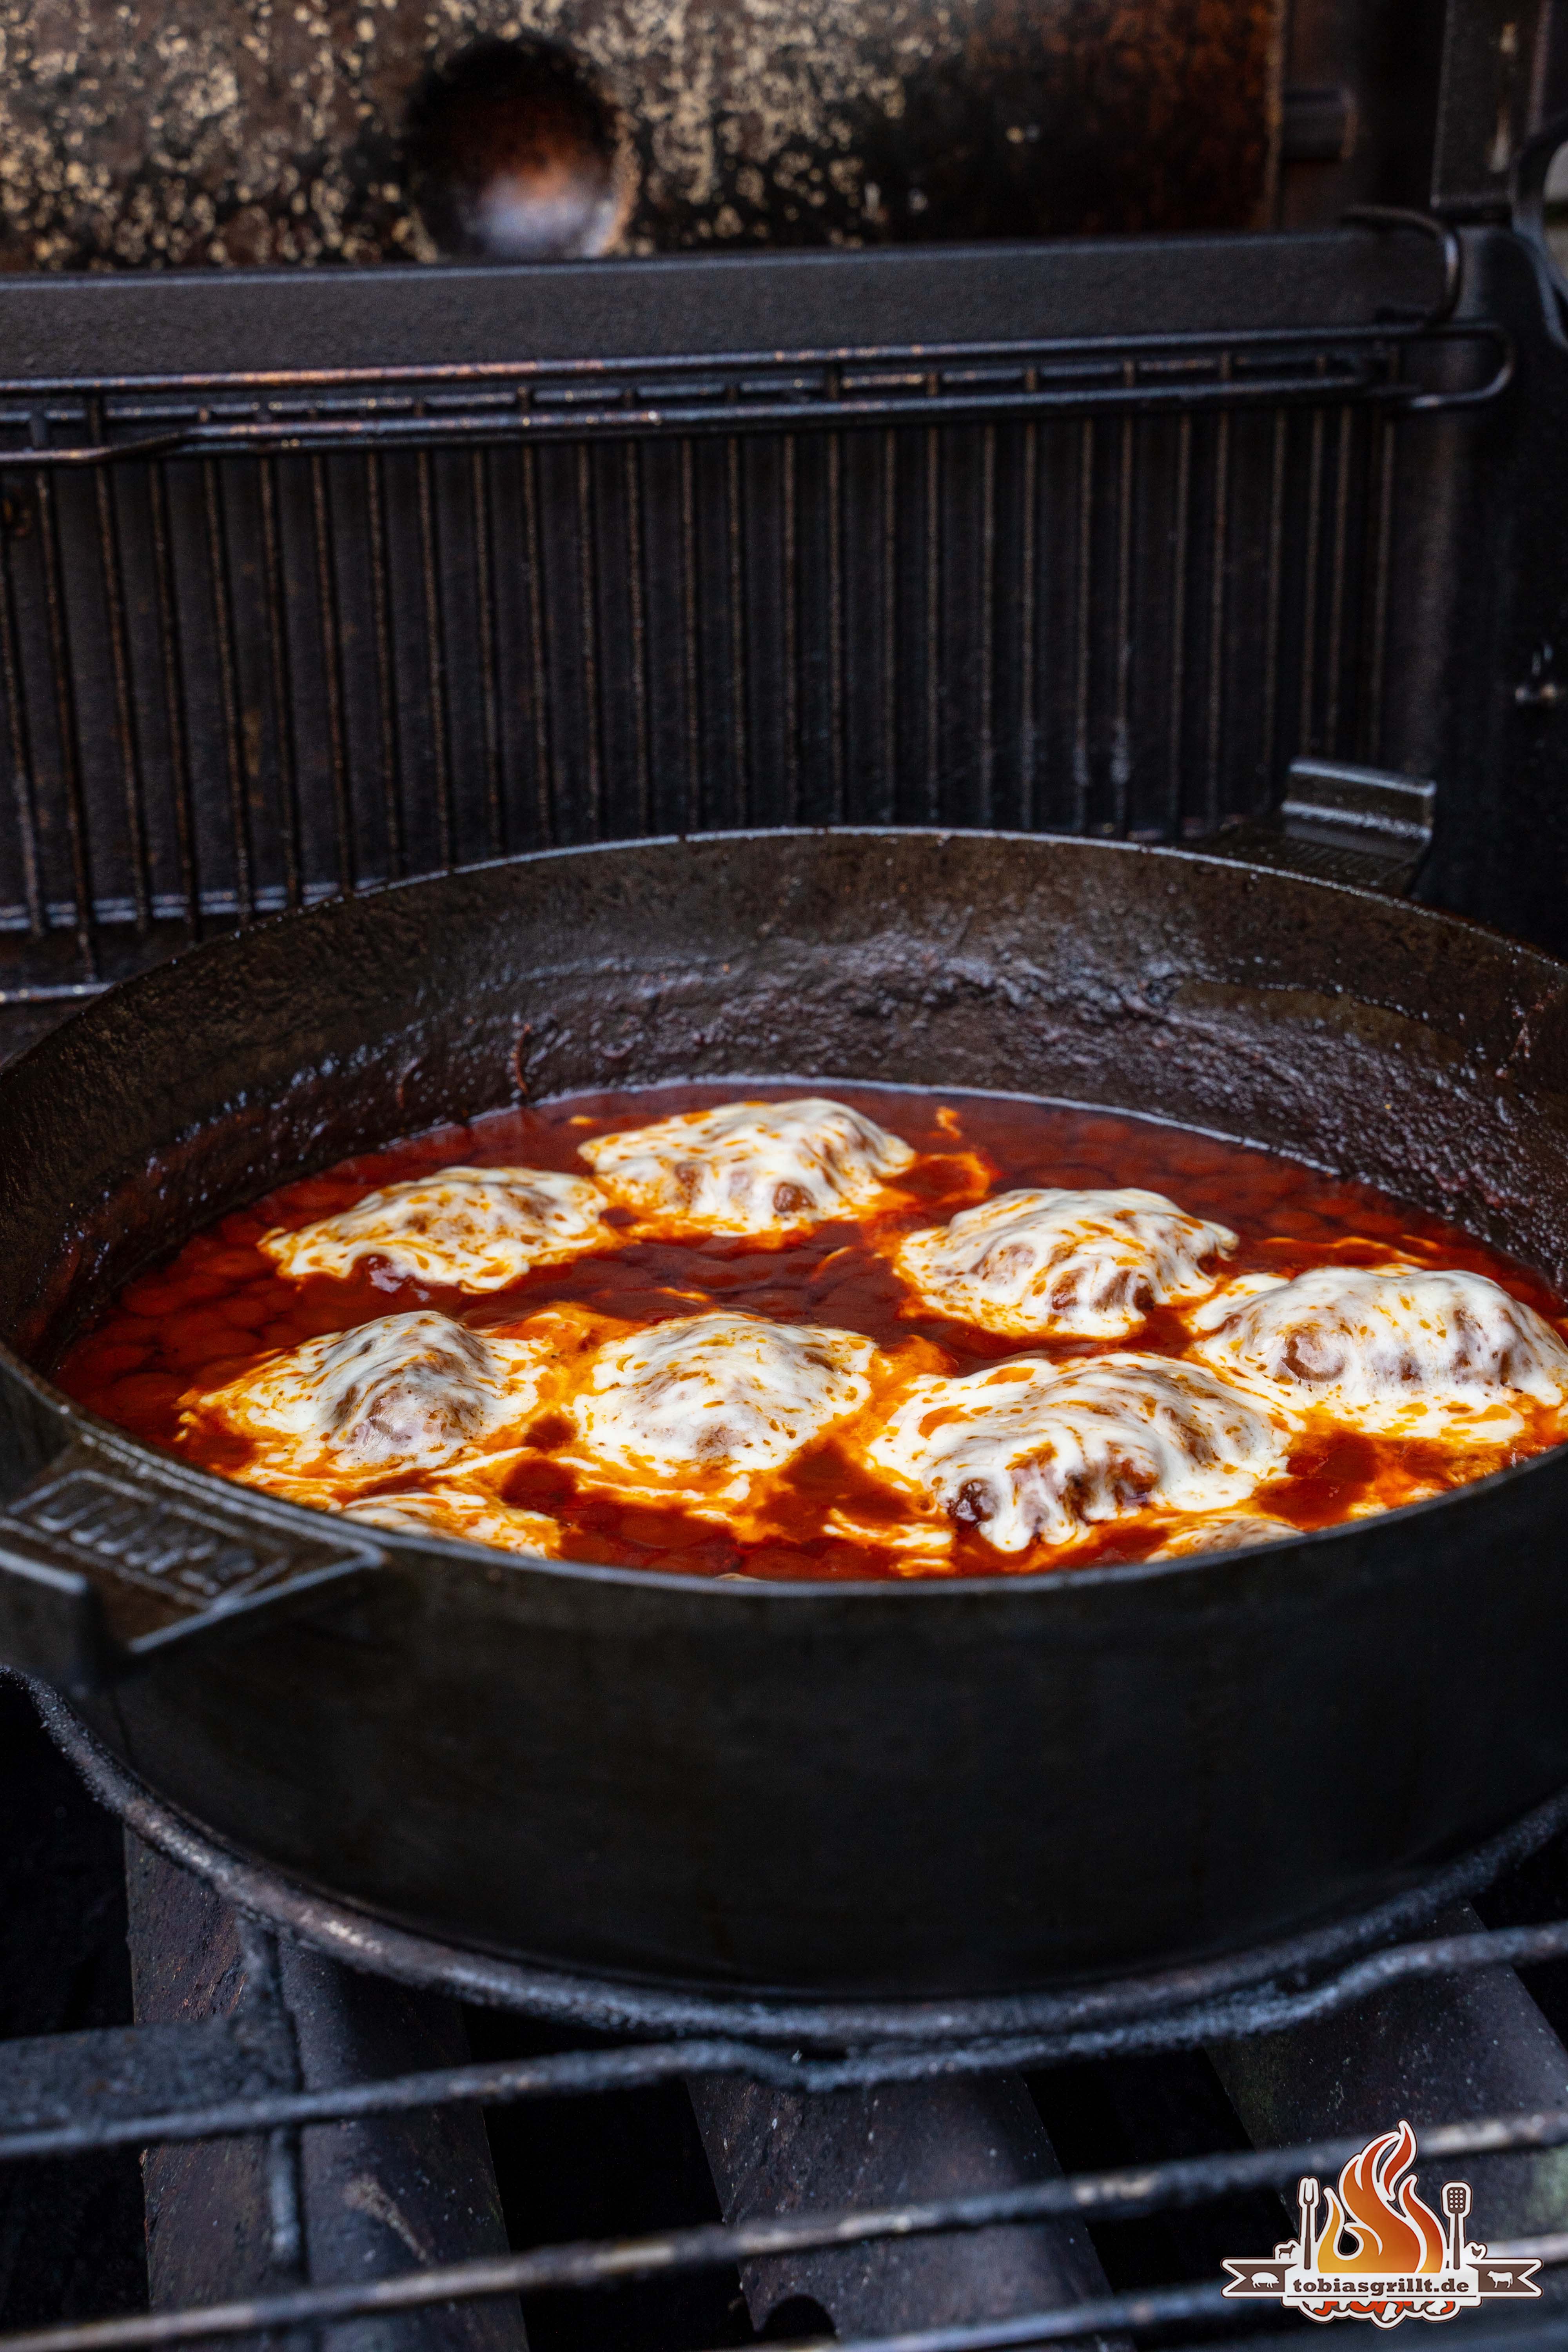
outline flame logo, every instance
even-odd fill
[[[1438,2273],[1447,2263],[1445,2231],[1436,2216],[1419,2200],[1408,2173],[1415,2154],[1415,2137],[1407,2122],[1374,2140],[1342,2168],[1337,2197],[1331,2189],[1326,2194],[1327,2223],[1317,2242],[1315,2259],[1321,2268],[1342,2273]],[[1338,2250],[1342,2232],[1347,2231],[1355,2238],[1355,2251],[1348,2257]]]

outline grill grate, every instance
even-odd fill
[[[1333,1940],[1311,1937],[1254,1958],[1232,1988],[1225,1968],[1016,2004],[976,2004],[973,2018],[933,2003],[853,2035],[824,2012],[813,2051],[810,2018],[750,2002],[727,2005],[740,2030],[713,2032],[727,2007],[625,1991],[627,2015],[667,2035],[300,2090],[289,2064],[291,2030],[280,1994],[276,1927],[256,1916],[259,1905],[319,1943],[337,1926],[346,1948],[416,1979],[415,1940],[361,1920],[287,1889],[215,1848],[126,1776],[49,1692],[33,1691],[47,1727],[89,1783],[142,1837],[238,1903],[247,1989],[232,2016],[200,2025],[145,2026],[0,2045],[0,2161],[37,2160],[109,2148],[253,2134],[266,2138],[273,2236],[285,2250],[300,2245],[300,2128],[450,2103],[489,2105],[599,2095],[692,2077],[738,2074],[789,2091],[827,2095],[851,2086],[1068,2063],[1083,2055],[1226,2044],[1348,2008],[1398,1981],[1485,1983],[1487,1972],[1568,1956],[1568,1922],[1395,1943],[1327,1976],[1312,1968]],[[911,2198],[886,2207],[785,2213],[607,2242],[559,2244],[203,2306],[41,2328],[0,2338],[0,2352],[122,2352],[374,2314],[411,2313],[467,2299],[596,2286],[718,2268],[795,2252],[1049,2220],[1121,2221],[1215,2205],[1242,2192],[1289,2189],[1302,2172],[1333,2172],[1361,2147],[1363,2137],[1337,2132],[1298,2143],[1090,2169],[978,2193]],[[917,2329],[885,2340],[903,2352],[963,2352],[1223,2318],[1229,2340],[1274,2341],[1224,2299],[1217,2281],[1120,2293],[1001,2322]],[[1418,2155],[1426,2162],[1568,2147],[1568,2108],[1544,2106],[1421,2127]],[[1389,1912],[1407,1924],[1531,1854],[1546,1854],[1568,1816],[1567,1795]],[[517,1970],[450,1953],[447,1979],[500,2004],[552,2013],[543,1989]],[[1491,2252],[1568,2264],[1567,2229],[1497,2242]],[[1033,2033],[1002,2033],[980,2011],[1011,2006],[1039,2011]],[[577,1996],[581,2021],[612,2015],[617,1990],[584,1984]]]
[[[0,684],[11,807],[0,829],[0,1000],[47,999],[89,990],[221,924],[551,844],[764,824],[974,824],[1172,841],[1268,807],[1292,756],[1379,759],[1400,452],[1437,430],[1432,411],[1487,402],[1509,381],[1510,343],[1493,325],[1408,320],[1359,327],[656,360],[0,384]]]
[[[0,2338],[4,2352],[115,2352],[222,2338],[360,2315],[416,2311],[466,2299],[599,2285],[827,2245],[843,2245],[1049,2216],[1126,2219],[1192,2207],[1244,2189],[1287,2188],[1304,2172],[1334,2172],[1363,2147],[1358,2135],[1265,2151],[1047,2181],[994,2195],[885,2209],[780,2218],[732,2227],[711,2225],[603,2245],[564,2245],[408,2273],[390,2280],[303,2288],[219,2305],[14,2333]],[[1075,2340],[1199,2319],[1234,2320],[1237,2312],[1216,2283],[1139,2291],[994,2322],[917,2330],[858,2342],[853,2352],[987,2352],[988,2347]],[[1552,2148],[1568,2143],[1568,2113],[1488,2118],[1422,2131],[1417,2153],[1429,2162],[1517,2148]],[[1533,2257],[1545,2266],[1568,2263],[1568,2231],[1492,2246],[1496,2257]],[[1521,2330],[1466,2338],[1470,2345],[1520,2344]],[[1272,2328],[1263,2335],[1226,2331],[1228,2343],[1280,2341]],[[1561,2343],[1561,2318],[1542,2340]]]

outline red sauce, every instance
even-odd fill
[[[58,1369],[58,1381],[79,1403],[144,1439],[225,1472],[245,1456],[208,1426],[195,1443],[178,1432],[183,1398],[224,1385],[269,1353],[389,1314],[428,1306],[477,1327],[510,1324],[552,1302],[575,1300],[627,1323],[653,1323],[714,1306],[861,1332],[889,1349],[923,1337],[956,1373],[1019,1351],[1020,1343],[938,1318],[900,1312],[908,1298],[885,1259],[853,1223],[827,1223],[784,1247],[729,1237],[634,1244],[563,1266],[538,1268],[513,1287],[479,1296],[401,1280],[375,1263],[343,1279],[284,1280],[256,1245],[265,1231],[300,1226],[354,1206],[370,1191],[455,1163],[522,1165],[585,1174],[575,1148],[583,1138],[742,1097],[787,1098],[805,1087],[732,1082],[576,1096],[437,1130],[282,1188],[192,1238],[172,1259],[133,1281]],[[900,1183],[919,1202],[878,1229],[940,1222],[975,1200],[970,1151],[990,1163],[994,1192],[1026,1185],[1148,1188],[1237,1231],[1241,1244],[1228,1269],[1294,1275],[1322,1264],[1370,1264],[1393,1255],[1485,1275],[1555,1322],[1564,1308],[1539,1278],[1447,1223],[1278,1156],[1122,1115],[1057,1108],[1028,1100],[812,1082],[812,1088],[855,1106],[929,1156]],[[893,1556],[817,1533],[826,1506],[853,1497],[860,1514],[888,1507],[888,1495],[827,1439],[795,1460],[782,1517],[798,1521],[798,1542],[745,1546],[700,1518],[583,1494],[550,1458],[548,1428],[534,1426],[532,1456],[514,1473],[506,1499],[555,1516],[570,1532],[569,1557],[708,1574],[837,1578],[899,1573]],[[1301,1440],[1282,1478],[1258,1491],[1258,1507],[1305,1529],[1333,1524],[1374,1502],[1407,1499],[1413,1480],[1451,1486],[1500,1465],[1431,1445],[1345,1433]],[[1160,1312],[1116,1343],[1026,1343],[1063,1360],[1115,1347],[1176,1354],[1187,1337],[1174,1315]],[[1107,1527],[1070,1552],[1071,1563],[1139,1558],[1159,1544],[1160,1533],[1127,1523]],[[955,1573],[994,1575],[1008,1565],[982,1538],[961,1530],[952,1558]],[[1553,1441],[1548,1434],[1519,1441],[1502,1459],[1517,1459]]]

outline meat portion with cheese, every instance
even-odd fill
[[[555,1454],[584,1484],[710,1516],[739,1517],[779,1472],[807,1445],[865,1408],[884,1361],[870,1339],[822,1327],[784,1325],[746,1314],[719,1311],[666,1322],[607,1342],[595,1353],[569,1408],[574,1438]]]
[[[850,1108],[822,1097],[783,1102],[740,1102],[663,1119],[647,1127],[584,1141],[579,1148],[611,1200],[647,1222],[676,1232],[785,1235],[803,1232],[828,1219],[855,1215],[879,1204],[888,1181],[913,1164],[913,1148]]]
[[[1212,1512],[1236,1506],[1283,1466],[1289,1443],[1286,1421],[1204,1368],[1157,1355],[1123,1352],[1064,1366],[1039,1357],[1016,1357],[964,1377],[920,1376],[865,1451],[868,1465],[908,1488],[926,1512],[973,1528],[1002,1555],[1017,1555],[1038,1544],[1068,1546],[1097,1525],[1145,1511]]]
[[[366,1259],[380,1258],[396,1277],[483,1293],[515,1284],[533,1267],[565,1263],[615,1238],[602,1223],[605,1202],[595,1184],[580,1177],[523,1168],[455,1167],[371,1193],[353,1209],[290,1232],[274,1231],[262,1237],[259,1246],[287,1277],[298,1280],[310,1276],[346,1276]]]
[[[233,1475],[302,1501],[326,1500],[411,1472],[434,1472],[515,1424],[531,1411],[558,1351],[547,1337],[490,1337],[430,1310],[379,1318],[346,1332],[317,1338],[268,1360],[222,1388],[188,1400],[182,1432],[216,1424],[253,1449]]]
[[[358,1499],[344,1506],[343,1516],[356,1522],[400,1533],[463,1539],[501,1549],[541,1557],[558,1557],[563,1548],[563,1531],[555,1521],[538,1512],[509,1505],[488,1492],[439,1484],[427,1489],[405,1490]]]
[[[1162,1194],[1136,1189],[1075,1191],[1049,1188],[1007,1192],[956,1215],[945,1228],[928,1228],[905,1236],[895,1253],[895,1267],[924,1307],[1008,1338],[1118,1339],[1129,1334],[1158,1304],[1197,1302],[1215,1286],[1213,1260],[1235,1251],[1237,1237],[1226,1227],[1188,1215]]]
[[[1451,1437],[1493,1444],[1521,1424],[1528,1406],[1559,1409],[1568,1399],[1568,1346],[1542,1317],[1482,1275],[1393,1264],[1373,1268],[1320,1266],[1286,1282],[1253,1276],[1230,1286],[1194,1314],[1194,1353],[1212,1368],[1297,1411],[1314,1407],[1362,1431],[1402,1437]]]
[[[1228,1551],[1295,1538],[1300,1531],[1289,1523],[1252,1507],[1245,1507],[1212,1515],[1181,1525],[1165,1535],[1152,1557],[1163,1558]]]

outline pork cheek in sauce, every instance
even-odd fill
[[[430,1307],[478,1328],[510,1326],[547,1305],[573,1301],[624,1324],[645,1325],[721,1308],[861,1333],[889,1352],[923,1339],[949,1373],[969,1372],[1027,1348],[1066,1362],[1121,1348],[1172,1356],[1187,1350],[1191,1335],[1174,1311],[1157,1309],[1120,1342],[1018,1341],[923,1313],[891,1268],[889,1244],[904,1232],[945,1221],[983,1196],[1024,1187],[1144,1188],[1234,1230],[1240,1244],[1222,1272],[1290,1276],[1324,1265],[1368,1265],[1395,1257],[1484,1275],[1561,1328],[1563,1307],[1537,1277],[1446,1222],[1272,1154],[1118,1114],[1066,1108],[1025,1099],[813,1082],[812,1088],[866,1114],[919,1153],[889,1208],[784,1238],[630,1239],[570,1264],[539,1266],[509,1288],[479,1295],[401,1279],[374,1259],[342,1279],[284,1280],[257,1245],[266,1231],[300,1226],[354,1206],[370,1192],[458,1163],[587,1172],[576,1147],[586,1139],[739,1098],[784,1100],[803,1087],[731,1081],[570,1097],[433,1131],[280,1189],[192,1238],[172,1259],[132,1282],[57,1370],[58,1384],[79,1403],[144,1439],[222,1473],[240,1467],[245,1449],[210,1426],[180,1435],[182,1401],[238,1377],[266,1353],[395,1313]],[[791,1464],[769,1516],[779,1539],[747,1544],[679,1507],[637,1507],[584,1490],[553,1457],[549,1425],[538,1424],[504,1488],[506,1501],[558,1520],[566,1558],[718,1576],[843,1579],[933,1572],[872,1538],[879,1519],[896,1517],[899,1500],[831,1434]],[[1310,1530],[1456,1486],[1557,1442],[1557,1418],[1541,1412],[1506,1448],[1481,1453],[1315,1427],[1293,1444],[1284,1475],[1257,1491],[1258,1512]],[[1159,1549],[1169,1524],[1109,1523],[1057,1557],[1073,1566],[1139,1559]],[[1047,1551],[1004,1560],[980,1536],[960,1526],[942,1573],[974,1576],[1052,1566]],[[854,1541],[824,1531],[835,1509],[862,1531]],[[612,1209],[609,1223],[626,1233],[630,1217]]]

